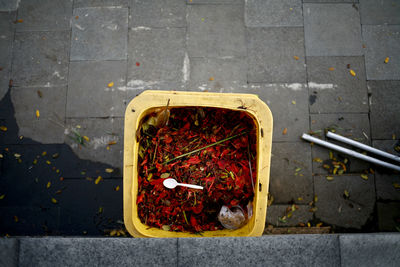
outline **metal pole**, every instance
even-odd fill
[[[399,171],[400,171],[400,167],[374,158],[357,152],[337,145],[328,142],[314,137],[307,134],[303,133],[302,138],[305,140],[315,143],[319,145],[324,146],[329,148],[349,155],[360,159],[389,168]]]
[[[395,161],[400,162],[400,157],[386,152],[380,150],[353,140],[334,133],[328,131],[326,135],[328,137],[344,143],[363,149],[363,150],[371,152],[381,156],[386,157],[390,159]]]

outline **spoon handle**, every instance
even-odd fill
[[[204,188],[201,186],[189,184],[179,183],[177,185],[181,186],[195,189],[199,189],[201,190]]]

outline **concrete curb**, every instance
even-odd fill
[[[374,233],[372,234],[349,234],[309,235],[278,235],[244,238],[203,238],[169,239],[108,238],[56,237],[21,237],[0,239],[0,266],[145,266],[277,266],[356,266],[396,266],[400,260],[400,233]]]

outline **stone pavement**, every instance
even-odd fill
[[[123,121],[125,107],[131,99],[146,89],[252,93],[258,95],[272,110],[274,122],[270,192],[274,200],[268,211],[267,220],[272,226],[329,225],[335,232],[358,232],[397,231],[400,224],[400,174],[314,146],[299,139],[302,133],[311,131],[322,138],[324,129],[330,128],[341,134],[398,155],[394,148],[400,144],[400,2],[393,0],[335,0],[186,0],[2,0],[0,6],[0,124],[8,129],[0,132],[0,235],[83,235],[105,235],[112,229],[122,228],[122,183]],[[346,172],[330,175],[322,166],[332,164],[334,157],[346,167]]]
[[[60,237],[40,238],[0,238],[0,266],[102,266],[357,266],[397,266],[400,259],[400,234],[387,234],[296,235],[270,236],[243,238],[205,238],[159,239],[105,238],[64,238]]]

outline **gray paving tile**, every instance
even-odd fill
[[[71,60],[123,60],[127,59],[127,43],[128,21],[128,9],[119,7],[96,7],[92,8],[78,8],[74,9],[72,23],[71,56]]]
[[[62,86],[67,84],[68,65],[69,61],[70,33],[69,31],[55,32],[30,32],[16,33],[13,49],[13,57],[12,78],[15,86],[20,86],[39,87],[44,86],[48,87],[57,86]]]
[[[17,267],[18,265],[18,240],[15,238],[4,238],[0,239],[0,265],[2,266]]]
[[[308,83],[310,95],[310,113],[327,113],[350,112],[354,113],[361,112],[369,112],[365,73],[364,61],[362,57],[307,57],[307,63]],[[356,73],[356,77],[349,74],[351,69]]]
[[[22,22],[16,24],[16,31],[49,31],[70,30],[70,21],[72,13],[73,0],[30,0],[28,1],[21,1],[19,5],[18,14],[18,20],[22,20]]]
[[[162,82],[178,82],[188,80],[188,58],[185,53],[185,36],[186,32],[184,28],[152,29],[145,27],[137,27],[131,29],[129,33],[129,42],[128,81],[128,86],[139,86],[150,85]]]
[[[400,201],[400,188],[395,188],[394,184],[400,185],[400,174],[395,172],[388,169],[378,168],[375,173],[376,185],[376,189],[377,199],[384,200],[391,200]],[[400,156],[400,153],[396,152],[394,148],[398,144],[398,140],[373,140],[373,147],[377,148],[394,155]]]
[[[400,246],[398,246],[400,239],[400,235],[396,234],[351,234],[347,235],[340,235],[339,237],[341,256],[341,266],[397,266],[400,260]]]
[[[371,95],[370,98],[370,107],[371,131],[373,139],[391,139],[395,136],[400,137],[400,116],[398,116],[398,108],[400,96],[400,81],[368,81],[368,89]]]
[[[347,4],[314,4],[310,3],[303,6],[306,56],[355,56],[362,55],[361,42],[361,29],[359,13],[357,5]]]
[[[126,61],[79,61],[79,62],[70,62],[69,81],[67,100],[66,113],[67,117],[122,117],[125,111],[126,91],[118,89],[126,85],[126,71],[127,65]],[[109,87],[110,83],[114,84]]]
[[[197,91],[195,90],[186,89],[185,83],[179,82],[165,82],[161,81],[155,82],[146,82],[138,80],[131,80],[127,85],[126,87],[122,87],[119,89],[124,90],[126,90],[127,99],[126,103],[129,104],[130,101],[141,93],[146,90],[156,90],[177,91]]]
[[[303,0],[303,3],[325,3],[323,2],[330,3],[358,3],[358,0]]]
[[[63,126],[65,117],[66,91],[67,89],[65,85],[61,87],[37,87],[33,88],[19,87],[13,88],[11,92],[11,96],[15,111],[14,117],[15,116],[19,130],[18,136],[28,137],[36,141],[47,144],[52,143],[63,143],[64,139],[64,130]],[[36,116],[36,110],[39,110],[40,116],[38,119]],[[42,97],[38,97],[38,91],[42,92]]]
[[[74,0],[74,8],[87,7],[102,7],[113,6],[128,7],[129,5],[129,0]]]
[[[15,13],[0,13],[0,29],[2,29],[0,36],[0,51],[2,51],[0,54],[0,99],[2,99],[7,92],[10,76],[11,68],[12,46],[13,41],[14,37],[14,25],[13,21],[15,20]]]
[[[304,51],[304,37],[303,28],[275,27],[270,28],[249,28],[247,32],[248,44],[248,82],[282,83],[305,82],[306,80],[305,56]]]
[[[79,119],[67,119],[67,136],[65,137],[65,141],[80,158],[109,164],[122,170],[123,156],[123,126],[124,121],[123,118],[83,118]],[[83,136],[89,137],[90,141],[84,146],[79,146],[77,142],[70,138],[69,136],[73,136],[73,129]],[[107,145],[113,141],[117,143],[113,145]]]
[[[203,4],[236,4],[238,5],[243,4],[243,0],[186,0],[186,3],[190,5]]]
[[[398,202],[378,202],[377,205],[378,220],[379,226],[379,231],[392,232],[398,232],[400,227],[399,225],[400,213],[400,203]]]
[[[281,143],[273,142],[272,149],[270,183],[269,192],[274,198],[274,203],[281,204],[285,204],[291,202],[307,204],[313,199],[313,179],[311,175],[311,152],[310,145],[306,143],[300,142]]]
[[[368,80],[400,80],[400,52],[399,54],[400,46],[400,25],[383,25],[373,26],[366,25],[362,27],[362,31],[365,47],[364,51],[365,55],[365,61],[367,77]],[[387,56],[389,59],[388,63],[384,63]]]
[[[188,31],[188,36],[187,43],[189,55],[191,57],[219,57],[246,56],[245,28],[244,21],[244,7],[241,5],[193,5],[188,7],[187,11]]]
[[[374,177],[370,174],[368,180],[362,179],[359,175],[351,176],[334,176],[333,181],[328,181],[325,176],[314,176],[314,183],[315,193],[318,197],[318,200],[316,204],[317,210],[315,213],[316,218],[326,223],[341,227],[361,229],[365,225],[372,215],[375,204],[375,194]],[[349,196],[345,197],[345,190],[348,192]]]
[[[247,62],[245,58],[230,58],[226,59],[212,58],[191,58],[189,63],[190,67],[190,75],[188,89],[193,90],[206,90],[223,92],[227,90],[234,90],[239,88],[242,86],[247,85]]]
[[[11,11],[15,11],[19,8],[18,7],[20,0],[0,0],[0,10],[1,12],[5,11],[7,12]]]
[[[360,0],[360,7],[361,23],[364,25],[368,25],[391,24],[400,24],[400,4],[395,1],[391,0],[373,1],[375,0]]]
[[[282,26],[303,26],[302,5],[302,0],[284,0],[280,1],[270,0],[249,0],[245,2],[245,18],[246,26],[251,27],[259,27]]]
[[[143,239],[89,238],[70,238],[66,239],[62,238],[21,238],[20,243],[19,266],[54,266],[58,265],[89,266],[130,266],[133,264],[143,266],[152,265],[173,266],[177,266],[176,239]]]
[[[325,133],[325,129],[334,127],[335,133],[368,145],[371,145],[371,140],[369,118],[368,114],[351,114],[339,113],[337,114],[316,114],[310,115],[311,125],[311,131],[317,133],[317,137],[326,140]],[[346,173],[358,173],[369,169],[370,165],[368,162],[348,156],[349,155],[342,154],[332,151],[334,156],[340,161],[343,162],[346,157],[348,160]],[[312,158],[319,158],[325,162],[319,162],[313,161],[313,173],[328,174],[328,171],[323,168],[323,164],[327,163],[330,158],[329,153],[329,149],[316,145],[312,147]],[[337,142],[330,139],[328,141],[357,151],[354,147],[348,146],[341,142]]]
[[[305,224],[313,219],[313,213],[309,211],[311,207],[308,205],[296,205],[298,209],[291,211],[292,205],[274,205],[274,204],[267,208],[267,215],[266,219],[268,224],[279,227],[292,226],[297,226],[301,223]],[[289,212],[286,210],[289,209]]]
[[[308,91],[306,85],[302,84],[295,83],[291,84],[250,84],[248,90],[244,92],[256,94],[268,105],[272,112],[274,118],[273,141],[298,141],[303,132],[309,132],[308,99]]]
[[[133,27],[143,26],[148,27],[162,27],[160,28],[169,27],[186,27],[186,5],[184,1],[180,0],[154,1],[144,0],[131,0],[130,19],[130,26]]]
[[[280,235],[278,236],[269,236],[242,238],[234,238],[230,237],[224,238],[192,238],[178,239],[178,244],[179,266],[254,266],[273,266],[277,265],[290,266],[294,264],[301,266],[316,266],[321,265],[332,266],[336,266],[340,265],[339,244],[337,235]]]

